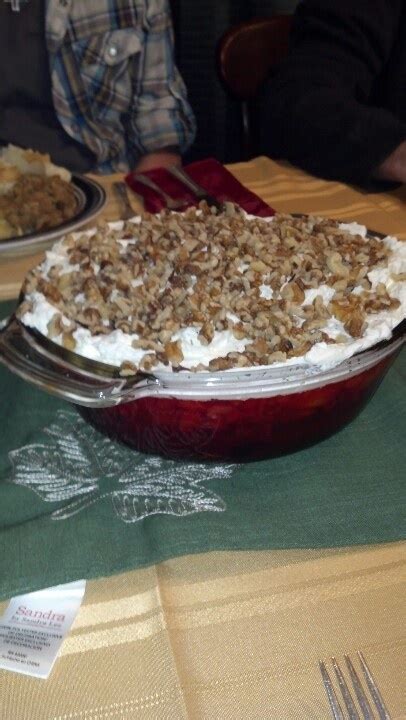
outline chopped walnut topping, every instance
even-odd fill
[[[301,217],[279,214],[270,222],[260,218],[247,218],[239,208],[229,203],[224,214],[202,203],[197,211],[194,207],[179,215],[164,211],[157,215],[144,215],[139,226],[127,222],[121,231],[103,224],[92,234],[69,235],[62,241],[71,270],[55,264],[44,277],[40,267],[29,273],[23,287],[26,295],[38,290],[58,311],[48,325],[49,338],[59,337],[64,347],[75,350],[74,329],[84,327],[93,335],[107,334],[117,330],[136,336],[131,345],[146,352],[138,368],[132,363],[122,363],[120,374],[131,374],[140,368],[148,372],[160,362],[179,370],[184,360],[180,341],[172,339],[184,328],[196,328],[201,346],[209,346],[218,332],[227,331],[244,349],[193,368],[214,370],[269,364],[304,355],[319,341],[343,343],[350,336],[357,339],[364,333],[368,314],[396,308],[400,301],[390,296],[384,284],[373,291],[366,274],[373,268],[386,266],[390,249],[378,238],[353,235],[340,228],[338,222],[309,216]],[[324,330],[331,315],[343,323],[343,331],[334,341]],[[306,291],[322,287],[331,289],[329,302],[322,291],[306,304]],[[395,279],[405,280],[404,273]]]
[[[126,377],[134,375],[138,372],[138,369],[132,362],[128,361],[124,361],[121,365],[119,369],[119,374],[124,377]]]
[[[184,359],[183,355],[179,341],[174,341],[166,343],[165,348],[165,353],[167,358],[172,365],[176,367],[181,364],[182,360]]]
[[[76,346],[76,342],[73,336],[73,332],[64,332],[62,335],[62,344],[64,348],[71,351],[75,350]]]
[[[64,327],[61,314],[57,312],[49,322],[47,326],[48,336],[51,339],[60,335],[64,332]]]

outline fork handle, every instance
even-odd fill
[[[134,174],[134,179],[141,184],[150,189],[151,189],[165,200],[168,206],[174,200],[170,196],[151,179],[148,177],[140,173]]]
[[[216,207],[220,210],[223,210],[223,204],[212,195],[208,191],[198,184],[180,167],[173,165],[167,168],[166,168],[169,173],[190,190],[199,200],[206,200],[207,204]]]
[[[129,200],[128,194],[127,187],[124,182],[117,181],[113,183],[113,188],[117,195],[122,205],[123,209],[121,215],[122,215],[122,219],[127,220],[135,216],[135,212],[133,209]]]
[[[171,166],[166,170],[192,191],[196,197],[203,199],[208,195],[207,191],[203,187],[199,185],[183,170],[177,166]]]

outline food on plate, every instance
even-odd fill
[[[22,175],[15,183],[12,189],[5,194],[0,196],[0,221],[2,220],[7,233],[4,237],[10,237],[53,228],[72,218],[77,213],[77,201],[73,187],[58,176],[43,177],[35,175]]]
[[[250,216],[229,202],[225,214],[203,205],[180,214],[163,211],[157,215],[147,215],[128,222],[101,225],[91,231],[66,236],[49,251],[44,262],[28,274],[24,287],[25,298],[18,311],[21,321],[74,353],[120,367],[123,376],[141,370],[229,370],[258,366],[304,364],[317,370],[331,368],[360,351],[390,337],[393,329],[406,317],[406,243],[391,237],[382,238],[368,236],[364,227],[311,216],[296,217],[280,214],[265,219]]]
[[[22,175],[28,174],[46,177],[57,176],[68,183],[71,181],[71,173],[67,169],[57,166],[51,162],[50,156],[30,149],[24,149],[10,144],[0,149],[0,193],[6,192],[11,188],[13,183]]]
[[[0,240],[18,236],[55,227],[72,218],[77,212],[77,201],[74,188],[71,183],[71,175],[66,169],[55,166],[47,155],[9,145],[0,151]]]

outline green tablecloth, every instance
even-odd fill
[[[222,549],[238,549],[337,546],[398,540],[405,537],[406,395],[406,351],[402,352],[368,406],[349,426],[322,443],[292,455],[246,465],[182,463],[137,453],[103,437],[81,419],[74,407],[41,392],[0,366],[1,430],[0,449],[0,598],[84,577],[96,577],[148,565],[177,555]],[[4,303],[0,308],[3,318],[11,307]]]

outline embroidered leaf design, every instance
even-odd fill
[[[15,450],[10,453],[13,470],[12,482],[27,487],[36,493],[46,502],[64,502],[50,516],[55,520],[68,519],[96,502],[109,498],[118,517],[126,523],[132,523],[153,514],[164,513],[182,516],[205,511],[217,512],[226,510],[222,499],[204,486],[203,482],[230,478],[236,465],[197,463],[182,463],[155,456],[144,455],[104,437],[77,415],[65,410],[59,410],[54,423],[41,431],[40,441]]]
[[[72,416],[61,412],[56,423],[43,430],[44,440],[10,452],[9,456],[14,469],[13,483],[26,486],[34,491],[44,500],[48,502],[56,502],[80,495],[90,493],[97,489],[97,470],[99,465],[97,456],[92,458],[92,448],[88,440],[81,431],[81,424],[75,425]],[[96,466],[96,478],[92,469],[92,460]]]
[[[125,485],[125,489],[115,491],[112,497],[115,510],[125,522],[133,522],[149,515],[160,513],[168,513],[178,515],[187,515],[198,512],[207,511],[221,511],[225,509],[225,505],[219,496],[198,485],[204,480],[220,479],[229,477],[234,466],[221,465],[207,466],[192,463],[183,465],[174,461],[166,460],[154,456],[145,458],[143,463],[137,466],[136,479],[133,472],[120,479],[120,484]]]

